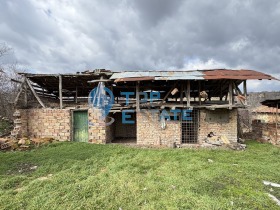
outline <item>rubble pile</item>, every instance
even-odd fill
[[[210,132],[207,136],[202,144],[202,147],[220,147],[220,146],[228,148],[235,150],[245,150],[246,146],[246,144],[235,142],[230,142],[226,136],[220,135],[222,136],[216,135],[212,132]]]
[[[1,151],[5,151],[20,150],[20,151],[32,149],[32,148],[51,143],[56,140],[52,139],[54,138],[36,138],[30,139],[26,137],[20,138],[13,138],[12,136],[8,136],[10,137],[0,138],[0,149]]]

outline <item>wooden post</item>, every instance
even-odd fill
[[[76,86],[75,98],[75,102],[77,105],[78,101],[78,87]]]
[[[245,99],[245,105],[247,105],[247,84],[245,79],[243,82],[243,92]]]
[[[278,103],[277,101],[276,112],[276,144],[278,144]]]
[[[140,102],[139,87],[139,82],[140,81],[136,82],[136,112],[140,112]]]
[[[201,105],[201,94],[200,96],[201,88],[201,81],[198,81],[198,87],[199,101],[199,105]]]
[[[62,92],[62,77],[63,76],[59,75],[59,93],[60,105],[60,109],[64,108],[63,107],[63,103]]]
[[[180,104],[183,104],[183,85],[181,81],[181,85],[180,83],[181,86],[180,95]]]
[[[220,83],[220,100],[221,102],[223,97],[222,92],[222,83]]]
[[[190,80],[188,80],[187,83],[187,107],[190,107]]]
[[[26,83],[26,77],[24,77],[23,81],[20,86],[20,89],[14,101],[14,106],[16,106],[20,96],[24,88],[24,84]]]
[[[34,89],[31,84],[28,78],[26,78],[27,85],[28,85],[34,96],[43,108],[45,108],[45,106],[43,102],[41,101],[40,97],[39,97]]]
[[[27,85],[25,81],[24,84],[24,107],[26,108],[28,104],[27,91]]]
[[[233,104],[233,93],[232,82],[230,79],[229,88],[229,94],[228,92],[229,96],[229,105],[232,106]]]

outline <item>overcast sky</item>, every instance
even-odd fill
[[[212,0],[82,0],[0,0],[0,43],[5,43],[13,48],[13,54],[6,58],[6,62],[16,62],[23,68],[30,72],[45,73],[74,72],[89,69],[103,68],[113,70],[171,70],[184,69],[184,70],[212,68],[254,69],[280,78],[280,0],[230,0],[226,1]],[[270,81],[269,82],[257,81],[249,83],[250,91],[265,90],[280,90],[280,82]]]

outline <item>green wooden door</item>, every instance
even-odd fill
[[[88,142],[88,112],[86,111],[74,111],[73,114],[73,140],[79,142]]]

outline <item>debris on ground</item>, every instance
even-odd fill
[[[273,195],[269,193],[268,192],[268,196],[274,201],[275,201],[278,206],[280,206],[280,200],[279,200]]]
[[[21,138],[15,138],[11,136],[7,136],[9,137],[0,138],[0,150],[3,151],[9,151],[18,150],[22,151],[32,149],[32,148],[51,143],[56,140],[52,139],[54,138],[29,138],[25,137]]]
[[[280,184],[275,183],[267,181],[266,182],[264,179],[263,184],[268,186],[269,185],[273,187],[280,187]]]
[[[242,144],[237,142],[230,142],[226,136],[222,135],[216,135],[212,132],[210,132],[205,139],[201,146],[203,147],[207,147],[211,148],[216,147],[224,147],[229,148],[235,150],[245,150],[246,146],[246,144]]]

